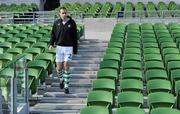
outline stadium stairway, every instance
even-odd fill
[[[74,56],[72,61],[70,71],[71,69],[70,88],[70,94],[64,94],[64,90],[59,88],[59,79],[56,78],[56,74],[54,72],[52,78],[51,77],[47,77],[45,83],[45,84],[39,86],[37,94],[32,96],[30,99],[30,106],[31,104],[30,110],[30,114],[78,114],[81,108],[86,106],[87,100],[86,102],[87,95],[91,88],[92,80],[96,79],[96,71],[98,70],[100,61],[102,56],[103,56],[103,53],[107,46],[107,41],[103,41],[96,39],[88,39],[90,40],[83,39],[85,40],[80,40],[79,50],[78,55]]]

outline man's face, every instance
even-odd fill
[[[68,11],[61,9],[59,13],[60,17],[61,17],[61,19],[65,20],[67,17],[67,12]]]

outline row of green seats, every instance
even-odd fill
[[[173,72],[179,71],[179,50],[174,42],[173,38],[171,37],[166,25],[161,23],[157,23],[153,25],[149,23],[145,23],[140,26],[140,25],[136,23],[132,23],[127,25],[123,24],[117,24],[114,28],[109,43],[102,60],[100,63],[100,68],[97,73],[97,79],[93,81],[92,86],[92,91],[89,92],[87,99],[87,107],[81,109],[80,114],[89,114],[93,113],[98,114],[102,112],[104,114],[112,114],[112,109],[116,109],[116,114],[133,114],[137,112],[137,114],[142,114],[146,113],[141,109],[148,108],[150,114],[162,114],[172,112],[176,114],[180,113],[179,109],[180,87],[180,79],[178,75]],[[147,94],[147,108],[145,104],[144,98]],[[179,25],[171,28],[175,29],[179,29]],[[169,49],[174,49],[177,51],[169,51]]]

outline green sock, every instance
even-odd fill
[[[70,79],[69,81],[70,77],[70,72],[65,71],[63,75],[65,87],[66,88],[70,87],[69,86],[69,83]]]
[[[61,71],[57,71],[57,75],[61,82],[62,80],[63,82],[63,73],[64,73],[62,69]]]

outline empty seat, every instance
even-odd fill
[[[142,71],[137,69],[124,69],[122,72],[122,77],[120,78],[125,79],[135,79],[142,80]]]
[[[114,95],[115,89],[115,84],[114,80],[108,79],[96,79],[98,80],[94,80],[92,84],[93,91],[94,90],[102,90],[112,92]]]
[[[122,92],[118,94],[118,107],[128,107],[126,106],[131,107],[139,107],[139,108],[143,106],[143,95],[141,93],[135,92]]]
[[[124,70],[125,69],[137,69],[141,70],[141,62],[137,61],[124,61],[122,66]]]
[[[165,108],[155,108],[151,110],[150,114],[180,114],[180,111],[176,109],[172,108],[167,108],[163,107]]]
[[[118,76],[118,73],[116,69],[105,68],[103,69],[99,69],[97,73],[97,77],[98,79],[101,78],[106,78],[110,79],[117,80]]]
[[[137,54],[125,54],[124,57],[124,61],[139,61],[140,63],[141,59],[141,55]]]
[[[151,54],[160,54],[160,52],[159,48],[144,48],[144,52],[143,50],[144,54],[143,52],[144,55]]]
[[[87,106],[102,106],[108,108],[110,111],[112,109],[113,101],[113,97],[112,92],[105,91],[101,90],[97,90],[95,91],[91,91],[88,93],[87,100]]]
[[[107,108],[100,106],[89,106],[84,108],[83,107],[80,111],[80,114],[109,114],[109,112],[108,108]]]
[[[162,56],[159,54],[145,54],[144,57],[145,62],[148,61],[162,61]]]
[[[147,89],[148,93],[157,92],[169,92],[170,93],[172,89],[171,84],[171,82],[167,80],[159,79],[152,79],[154,80],[149,80],[147,83]]]
[[[174,106],[175,102],[175,100],[174,95],[166,92],[156,92],[148,94],[148,105],[150,109],[150,110],[154,108],[161,107],[167,107],[172,108]]]
[[[145,76],[146,80],[157,79],[166,79],[167,81],[168,77],[166,70],[160,69],[150,69],[152,70],[148,70],[145,72]]]
[[[116,69],[119,75],[120,70],[119,72],[119,62],[114,60],[103,60],[105,61],[101,61],[100,65],[100,69],[107,68],[109,68]]]
[[[145,114],[144,110],[140,108],[132,107],[120,107],[122,108],[118,108],[116,112],[116,114]]]
[[[162,61],[148,61],[146,62],[145,63],[145,70],[154,69],[165,69],[164,64]]]
[[[125,91],[129,91],[142,92],[143,88],[143,82],[141,80],[131,79],[124,79],[120,81],[120,90],[124,92]]]

